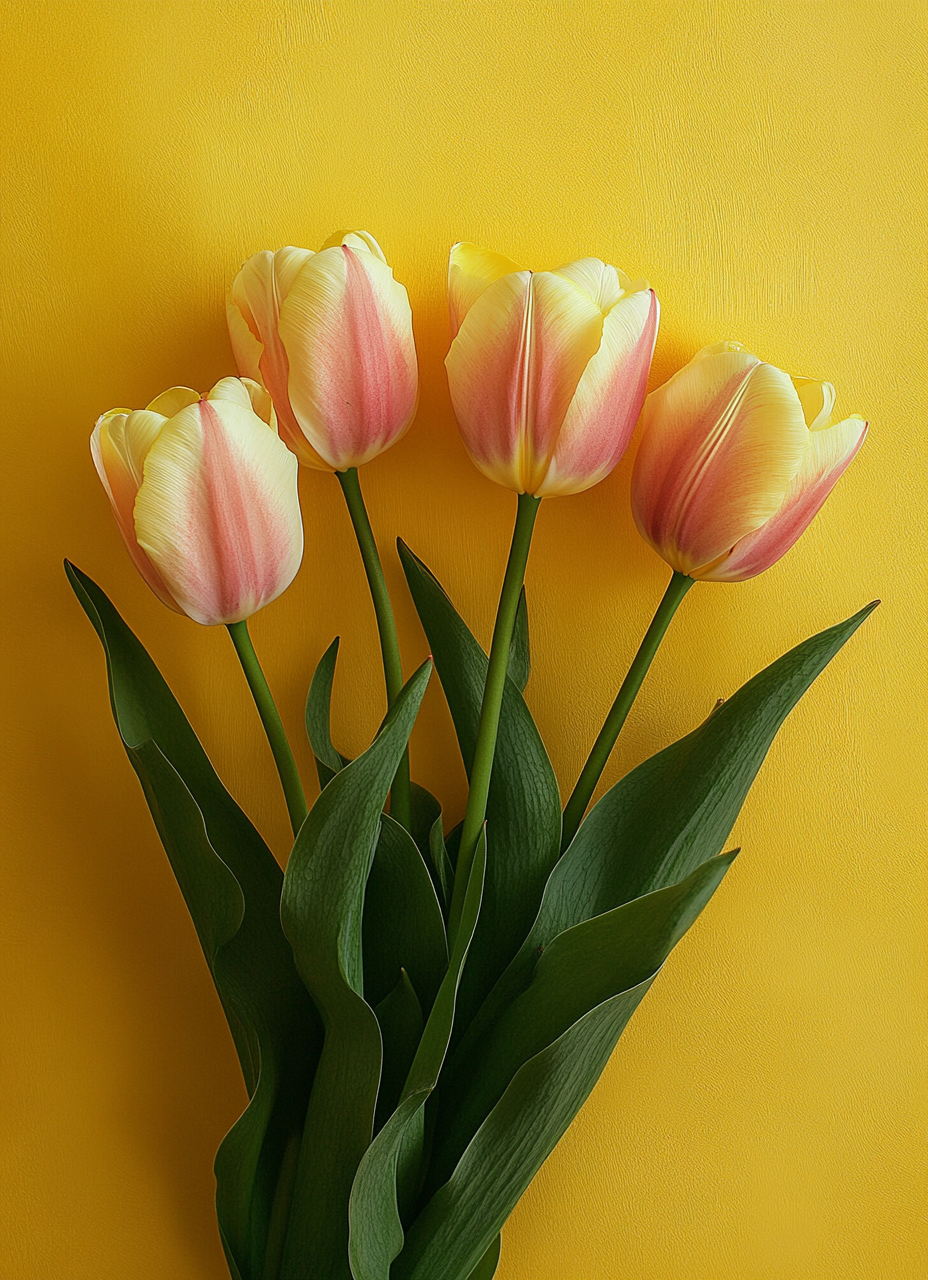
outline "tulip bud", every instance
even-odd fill
[[[298,463],[268,423],[272,406],[263,388],[252,382],[226,377],[203,398],[189,388],[175,387],[159,396],[144,410],[115,409],[99,418],[91,438],[91,453],[131,557],[147,583],[165,604],[203,624],[233,623],[247,618],[282,593],[294,578],[302,558],[303,538],[297,487]]]
[[[240,374],[264,383],[274,404],[280,435],[302,463],[326,471],[343,471],[367,462],[394,444],[410,426],[417,406],[418,378],[410,308],[405,288],[396,281],[377,242],[366,232],[345,232],[332,237],[319,253],[292,247],[256,253],[244,265],[232,284],[227,310],[230,338]]]
[[[804,532],[863,442],[868,424],[857,415],[831,425],[835,393],[831,384],[790,376],[745,351],[737,342],[723,342],[707,347],[647,399],[642,416],[642,435],[632,479],[632,510],[641,535],[678,572],[700,580],[739,581],[758,575],[781,558]]]
[[[623,273],[597,259],[582,259],[550,272],[531,273],[502,255],[461,242],[452,248],[449,272],[449,298],[453,339],[446,363],[452,402],[465,445],[476,466],[491,479],[515,491],[540,497],[581,492],[605,478],[623,456],[641,409],[658,326],[659,303],[645,282],[632,283]]]

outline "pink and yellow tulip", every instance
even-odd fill
[[[410,426],[417,406],[418,374],[409,302],[405,288],[395,279],[376,240],[366,232],[346,232],[333,236],[319,252],[291,247],[256,253],[246,262],[233,282],[227,309],[230,336],[240,375],[262,382],[274,402],[280,436],[304,464],[321,470],[344,471],[370,461],[397,441]]]
[[[868,424],[857,415],[833,424],[830,418],[836,395],[831,384],[791,376],[751,355],[737,342],[722,342],[706,348],[647,399],[642,416],[642,435],[632,479],[632,510],[641,535],[678,572],[699,580],[740,581],[758,575],[779,560],[803,533],[862,444]]]
[[[303,536],[297,488],[297,461],[268,423],[272,408],[266,392],[254,382],[226,377],[203,398],[190,388],[176,387],[164,392],[143,410],[114,409],[100,417],[91,438],[91,453],[129,553],[144,579],[165,604],[205,625],[228,624],[247,618],[282,593],[294,578],[302,558]]]
[[[500,254],[463,242],[452,248],[449,272],[449,298],[453,339],[446,363],[453,405],[464,442],[476,466],[491,479],[515,491],[540,497],[581,492],[605,478],[623,456],[641,409],[658,326],[659,306],[655,295],[644,282],[632,283],[623,273],[597,259],[582,259],[552,271],[532,273]]]

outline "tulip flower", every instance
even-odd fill
[[[190,388],[175,387],[157,397],[143,410],[114,409],[100,417],[91,439],[92,456],[128,550],[144,579],[166,605],[206,625],[239,623],[276,598],[291,582],[301,562],[303,539],[297,488],[297,462],[268,422],[271,406],[265,391],[255,383],[227,377],[203,398]]]
[[[632,283],[623,273],[595,258],[582,259],[549,272],[531,273],[502,255],[461,242],[452,249],[448,276],[452,340],[446,363],[453,406],[464,441],[474,463],[489,478],[515,491],[541,497],[581,492],[605,478],[623,456],[641,409],[658,326],[659,306],[655,295],[645,282]]]
[[[632,480],[632,509],[641,534],[676,572],[698,580],[741,581],[763,572],[783,556],[806,529],[863,442],[868,424],[856,415],[834,424],[830,421],[836,393],[830,384],[791,376],[749,354],[739,343],[723,342],[706,348],[646,400],[642,418],[642,436]]]
[[[739,343],[723,342],[706,348],[646,400],[642,418],[642,435],[632,479],[632,509],[640,533],[675,571],[564,810],[563,847],[575,835],[609,756],[675,612],[695,580],[740,581],[758,575],[782,557],[805,530],[863,442],[868,424],[856,415],[831,425],[835,393],[830,384],[788,375],[745,351]]]
[[[343,232],[331,237],[319,252],[291,247],[256,253],[244,265],[232,285],[227,310],[230,337],[240,374],[262,382],[273,401],[280,435],[304,465],[336,473],[343,490],[371,590],[381,642],[388,700],[392,706],[403,685],[397,630],[383,572],[356,470],[394,444],[410,426],[418,403],[418,373],[409,302],[405,288],[396,281],[377,241],[367,232]],[[404,756],[391,802],[391,813],[404,825],[409,826],[408,757]]]
[[[257,253],[246,262],[232,284],[227,310],[230,337],[240,374],[264,384],[274,403],[280,436],[304,464],[323,470],[342,472],[371,460],[395,443],[410,426],[417,405],[418,377],[409,303],[405,288],[395,279],[376,240],[366,232],[346,232],[333,236],[319,252],[291,247]]]

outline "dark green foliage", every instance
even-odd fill
[[[754,778],[785,716],[874,606],[799,645],[746,684],[694,731],[631,771],[592,809],[560,859],[561,809],[554,773],[522,694],[529,672],[528,623],[523,592],[516,621],[485,828],[467,878],[460,924],[449,945],[446,930],[459,830],[444,836],[439,801],[413,783],[410,834],[383,811],[428,679],[429,663],[412,676],[368,750],[350,762],[331,743],[330,708],[338,641],[320,659],[307,700],[306,725],[323,789],[298,834],[285,877],[257,832],[222,786],[175,700],[148,656],[98,587],[70,565],[68,575],[105,648],[114,716],[199,935],[239,1054],[251,1101],[217,1153],[217,1210],[231,1274],[242,1280],[492,1280],[499,1261],[500,1228],[592,1089],[625,1026],[673,947],[707,904],[736,854],[721,852]],[[473,755],[488,660],[432,574],[401,544],[402,563],[445,690],[466,769]]]

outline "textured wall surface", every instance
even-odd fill
[[[923,627],[926,406],[924,376],[925,7],[921,0],[318,0],[4,0],[3,116],[7,165],[3,406],[5,664],[4,1197],[0,1274],[11,1280],[221,1280],[225,1269],[212,1215],[212,1153],[244,1102],[230,1043],[184,908],[110,719],[100,647],[60,572],[65,553],[100,581],[157,658],[231,788],[283,855],[287,826],[267,751],[224,630],[208,631],[163,610],[131,568],[90,463],[87,438],[97,414],[114,405],[141,405],[172,382],[204,388],[232,369],[222,310],[226,286],[247,254],[286,243],[317,247],[336,228],[367,227],[381,240],[413,303],[424,381],[418,421],[403,442],[362,476],[397,602],[407,665],[426,652],[390,544],[399,531],[438,572],[481,637],[488,638],[515,501],[472,470],[456,434],[444,379],[446,253],[454,239],[480,240],[536,268],[595,254],[653,282],[664,308],[652,381],[660,383],[705,343],[730,336],[785,369],[835,381],[841,409],[871,418],[871,437],[812,529],[781,565],[744,586],[698,586],[687,599],[606,774],[608,782],[703,719],[715,702],[788,647],[880,595],[884,603],[789,719],[733,833],[744,854],[637,1014],[598,1088],[506,1227],[500,1280],[918,1280],[926,1274],[925,637]],[[528,693],[564,788],[570,786],[668,574],[637,536],[628,511],[629,459],[595,491],[543,506],[529,576],[535,667]],[[359,750],[382,716],[374,623],[340,495],[331,476],[302,477],[308,553],[295,587],[254,621],[254,636],[296,741],[308,676],[333,634],[344,638],[334,717],[344,749]],[[460,813],[464,786],[439,691],[431,690],[414,743],[414,771]]]

